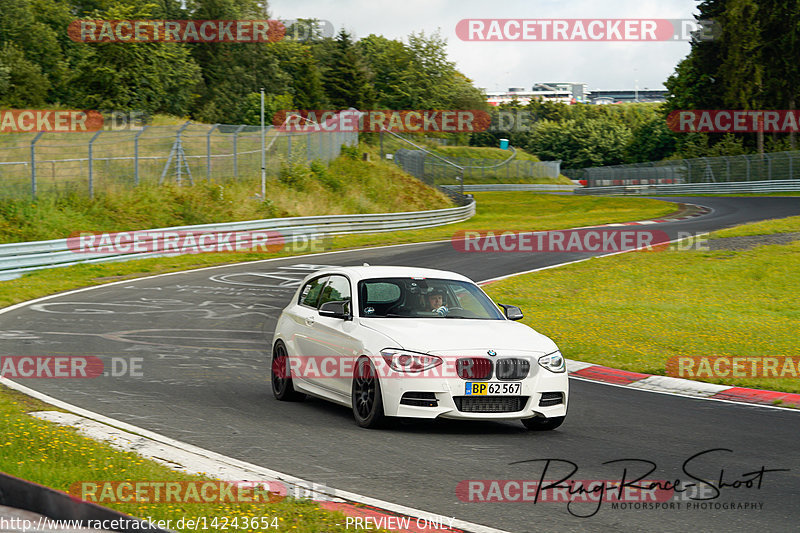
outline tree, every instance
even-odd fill
[[[629,128],[616,120],[593,118],[582,121],[571,119],[562,122],[544,121],[537,124],[524,148],[544,160],[562,160],[562,168],[581,168],[595,166],[619,164],[625,162],[625,148],[630,142],[632,136]]]
[[[412,73],[413,55],[403,42],[396,40],[391,40],[381,36],[372,34],[358,41],[357,46],[373,75],[372,81],[374,89],[377,107],[392,109],[412,109],[421,107]]]
[[[44,105],[50,84],[38,65],[26,59],[22,50],[11,42],[5,42],[0,47],[0,105],[15,108],[20,108]]]
[[[333,107],[340,109],[344,109],[352,107],[358,109],[368,109],[374,103],[374,95],[370,80],[370,75],[357,49],[352,43],[350,35],[343,29],[337,35],[331,56],[330,65],[325,74],[324,86],[327,96]]]
[[[667,103],[665,113],[675,110],[688,109],[722,109],[725,83],[718,71],[724,57],[724,50],[722,41],[716,38],[711,40],[692,41],[689,55],[677,65],[675,71],[665,82],[667,90]],[[720,18],[724,15],[726,0],[705,0],[698,5],[699,14],[695,17],[699,21],[713,21],[720,23]],[[721,33],[725,32],[726,28],[723,23]]]
[[[242,103],[251,93],[259,93],[262,86],[266,93],[276,95],[289,93],[290,78],[280,67],[276,50],[277,43],[211,43],[192,45],[193,58],[201,68],[202,80],[196,87],[197,99],[192,114],[200,120],[215,123],[238,123],[244,120]],[[187,4],[192,19],[202,20],[207,19],[250,19],[266,17],[266,3],[255,0],[193,0]]]
[[[659,161],[670,157],[676,150],[677,143],[676,136],[668,127],[663,117],[657,116],[640,124],[632,130],[632,136],[630,144],[626,148],[627,162],[639,163],[640,162]]]
[[[287,73],[290,79],[289,84],[295,108],[305,110],[318,110],[326,108],[327,102],[322,80],[321,68],[309,45],[291,42],[281,42],[275,48],[279,60],[280,68]]]
[[[85,108],[144,111],[150,113],[158,112],[184,116],[189,113],[194,97],[194,89],[200,78],[200,69],[193,60],[187,45],[171,43],[102,43],[92,45],[74,69],[76,73],[71,81],[74,88],[70,96],[71,103]],[[152,17],[149,5],[142,7],[128,6],[113,6],[99,16],[105,19],[143,19]]]
[[[761,100],[768,106],[777,109],[795,110],[800,87],[800,66],[796,60],[800,55],[800,39],[797,34],[800,27],[800,7],[797,2],[784,0],[760,0],[758,4],[757,17],[761,22],[759,56],[766,75],[764,81]],[[795,132],[789,134],[789,149],[795,150]]]

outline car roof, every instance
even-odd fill
[[[428,268],[400,266],[379,266],[345,266],[325,268],[314,273],[313,276],[335,273],[345,274],[353,280],[357,281],[363,279],[397,277],[408,277],[439,278],[473,282],[468,278],[455,272]]]

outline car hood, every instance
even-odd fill
[[[552,340],[523,324],[505,320],[437,319],[370,318],[361,320],[361,324],[388,337],[395,342],[398,346],[386,346],[406,349],[422,353],[438,353],[443,354],[456,351],[494,350],[498,352],[515,351],[528,351],[548,353],[558,349]]]

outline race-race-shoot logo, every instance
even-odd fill
[[[710,40],[714,38],[718,30],[714,21],[698,21],[694,19],[461,19],[456,26],[456,34],[462,41],[571,41],[576,42],[619,41],[640,42],[638,41],[671,41]]]

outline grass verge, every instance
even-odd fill
[[[32,410],[54,410],[49,406],[0,385],[0,470],[11,475],[67,492],[74,483],[83,481],[99,483],[105,481],[208,481],[211,477],[189,475],[175,471],[133,453],[120,451],[105,443],[98,442],[78,434],[75,430],[39,420],[26,414]],[[209,525],[215,517],[221,522],[226,520],[231,531],[290,531],[294,532],[347,531],[344,514],[321,509],[317,502],[287,498],[281,501],[258,503],[103,503],[103,505],[133,516],[161,520],[171,519],[174,525],[180,518],[205,517]],[[262,524],[262,518],[276,528],[246,527]],[[177,528],[173,525],[172,529],[179,531],[196,531],[188,528]]]
[[[361,148],[345,148],[343,154],[328,166],[318,162],[295,161],[283,164],[278,176],[267,181],[266,200],[260,200],[260,179],[251,178],[221,184],[202,181],[190,187],[145,185],[137,187],[109,186],[98,193],[94,199],[76,192],[44,196],[34,203],[27,199],[0,199],[0,242],[20,242],[63,238],[80,231],[120,231],[295,216],[396,212],[452,207],[450,200],[440,192],[425,185],[388,161],[361,161]]]
[[[679,356],[710,356],[743,357],[781,356],[792,357],[796,365],[800,360],[797,332],[800,319],[800,277],[800,241],[784,245],[768,245],[742,251],[689,251],[635,252],[597,259],[500,281],[487,287],[487,291],[495,300],[522,306],[526,315],[523,321],[554,340],[568,358],[644,373],[665,375],[667,360]],[[789,374],[789,378],[733,378],[699,379],[712,383],[799,393],[800,379]],[[746,225],[714,233],[710,237],[766,234],[800,230],[800,216]]]
[[[475,194],[477,202],[477,213],[471,220],[462,223],[420,230],[334,237],[331,250],[448,239],[457,231],[471,229],[523,231],[549,230],[596,224],[619,222],[658,217],[675,210],[674,204],[646,199],[549,195],[520,192],[490,192]],[[286,256],[291,254],[282,253],[247,253],[205,254],[137,260],[116,263],[88,264],[32,272],[18,279],[0,282],[0,307],[63,291],[124,279],[216,265]]]

